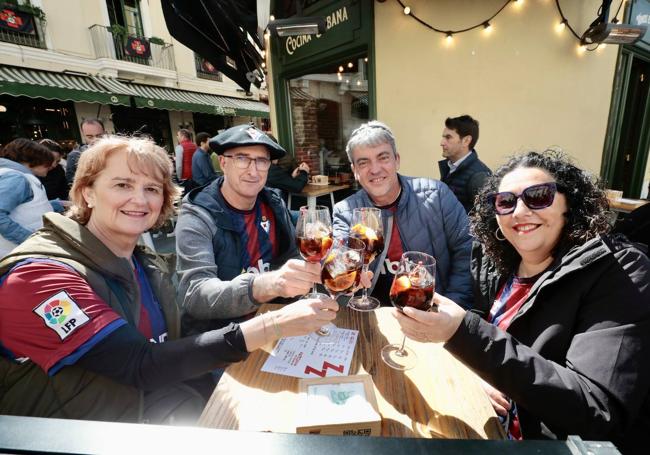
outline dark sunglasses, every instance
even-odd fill
[[[532,210],[538,210],[546,208],[553,204],[555,195],[558,190],[558,185],[554,182],[550,182],[531,186],[525,189],[518,195],[511,192],[507,192],[491,193],[488,197],[489,204],[494,205],[496,213],[500,215],[506,215],[514,212],[517,204],[517,199],[521,199],[528,208]]]

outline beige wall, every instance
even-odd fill
[[[599,172],[618,47],[609,45],[605,49],[580,55],[577,51],[577,40],[566,30],[560,35],[555,29],[560,20],[553,0],[524,0],[521,8],[511,4],[494,20],[492,33],[487,37],[482,29],[456,35],[451,46],[445,46],[444,36],[427,29],[403,13],[396,2],[375,3],[375,41],[376,51],[377,117],[394,129],[402,159],[402,173],[413,175],[439,177],[437,161],[441,159],[439,143],[445,117],[468,113],[480,121],[480,137],[477,148],[482,160],[492,168],[502,163],[507,155],[532,148],[539,149],[554,145],[560,146],[573,156],[580,165],[594,172]],[[417,16],[441,29],[458,29],[478,23],[491,15],[503,4],[503,0],[410,0],[409,5]],[[561,3],[572,27],[581,32],[595,19],[600,0],[574,0]]]

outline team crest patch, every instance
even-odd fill
[[[266,216],[262,216],[260,224],[261,226],[267,234],[269,234],[270,228],[270,221]]]
[[[247,134],[254,140],[258,140],[261,136],[263,133],[253,128],[250,128],[246,130]]]
[[[59,337],[63,340],[80,327],[89,321],[90,319],[70,296],[65,291],[62,291],[52,296],[36,307],[33,311],[44,320],[47,327],[55,331]]]

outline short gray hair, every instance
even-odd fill
[[[361,146],[375,146],[386,143],[390,145],[395,156],[397,156],[397,154],[395,138],[390,128],[385,124],[379,121],[370,121],[360,126],[353,131],[346,146],[346,153],[350,163],[354,164],[352,154],[354,149]]]

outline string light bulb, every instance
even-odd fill
[[[452,44],[453,40],[453,33],[451,32],[446,32],[446,36],[445,41],[448,46]]]
[[[485,34],[489,34],[492,32],[493,28],[489,21],[487,21],[483,23],[484,32]]]
[[[264,62],[262,62],[261,65],[262,68],[266,68],[266,63]]]
[[[403,11],[405,15],[409,15],[411,12],[411,8],[409,6],[405,6],[403,10]]]
[[[269,21],[271,22],[275,21],[275,19],[274,15],[270,15],[269,17]]]
[[[556,30],[558,33],[562,33],[565,29],[567,25],[567,19],[563,18],[561,22],[557,24],[556,29]]]
[[[585,53],[587,49],[587,46],[583,44],[578,44],[577,49],[578,56],[579,55],[581,55]]]
[[[351,62],[350,61],[347,65],[349,69],[353,68],[353,63]]]
[[[344,71],[344,67],[342,65],[338,67],[338,72],[341,73]]]

